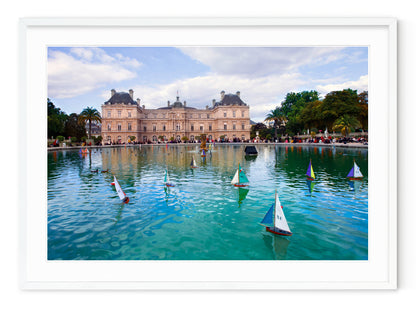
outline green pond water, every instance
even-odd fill
[[[336,148],[324,146],[306,146],[262,145],[256,146],[259,153],[254,157],[245,156],[243,145],[216,144],[213,151],[203,159],[198,152],[199,146],[153,145],[92,149],[89,155],[80,155],[78,150],[56,151],[48,152],[48,260],[368,260],[368,149]],[[267,232],[260,223],[273,202],[276,189],[293,236],[283,237]],[[239,163],[250,181],[248,189],[236,188],[230,183]],[[351,183],[346,177],[355,159],[365,178],[361,181]],[[122,204],[112,184],[115,175],[123,190],[130,199],[129,204]],[[305,175],[310,159],[317,178],[313,183],[307,182]],[[164,173],[166,168],[175,187],[167,188],[163,185]],[[192,155],[197,160],[198,169],[190,169]],[[98,168],[98,173],[90,172]],[[109,169],[108,173],[100,172]]]

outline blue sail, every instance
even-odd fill
[[[274,213],[274,203],[273,203],[268,211],[265,216],[261,223],[261,224],[266,226],[267,227],[274,227],[274,223],[273,219]]]
[[[350,171],[348,175],[346,176],[349,177],[354,177],[354,166]]]

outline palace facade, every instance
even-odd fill
[[[197,140],[201,134],[206,134],[207,138],[213,141],[227,140],[231,141],[236,140],[244,141],[250,139],[250,125],[249,106],[241,100],[239,91],[235,94],[226,94],[222,90],[220,101],[213,99],[211,105],[207,105],[205,109],[199,109],[187,106],[186,100],[182,103],[177,95],[175,102],[167,101],[167,106],[154,109],[146,109],[139,99],[134,100],[134,91],[129,89],[129,93],[111,90],[111,98],[102,105],[102,124],[101,133],[104,144],[115,143],[126,143],[130,141],[143,142],[151,142],[170,141],[173,137],[174,141],[182,141],[185,136],[191,141]]]

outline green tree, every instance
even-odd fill
[[[85,125],[85,124],[88,120],[89,126],[88,138],[91,139],[91,122],[94,121],[102,123],[101,122],[101,118],[100,114],[97,109],[90,107],[88,107],[84,109],[79,116],[79,121]]]
[[[319,96],[318,91],[312,90],[310,91],[304,91],[296,93],[292,92],[287,94],[284,101],[282,103],[281,108],[288,121],[286,127],[289,132],[293,135],[302,130],[304,126],[300,117],[302,111],[308,103],[312,102],[319,100]]]
[[[364,129],[368,129],[368,91],[363,91],[362,93],[358,94],[358,106],[359,108],[358,119],[360,122],[363,128]]]
[[[357,128],[361,126],[360,122],[353,116],[348,115],[344,115],[340,117],[334,122],[333,130],[336,131],[341,131],[342,134],[346,136],[351,132],[352,132]]]
[[[47,98],[48,112],[47,118],[48,126],[48,137],[55,137],[59,135],[63,135],[64,133],[64,125],[66,120],[68,116],[59,108],[54,105],[50,100],[51,99]]]
[[[360,110],[358,104],[358,99],[357,90],[345,89],[341,91],[334,91],[327,94],[324,99],[321,106],[321,112],[322,120],[325,126],[329,128],[333,127],[335,121],[342,116],[346,115],[357,118],[359,114]]]
[[[81,137],[86,136],[86,131],[85,127],[79,120],[79,115],[75,113],[71,113],[68,117],[65,123],[64,129],[64,133],[66,137],[76,137],[80,138]]]

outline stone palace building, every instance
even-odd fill
[[[235,94],[226,94],[222,90],[220,101],[213,99],[211,105],[207,105],[205,109],[199,109],[188,106],[185,100],[182,104],[177,95],[176,101],[172,103],[168,101],[166,106],[155,109],[147,109],[140,103],[140,99],[134,100],[134,91],[129,89],[129,93],[111,90],[111,98],[102,105],[102,124],[101,133],[104,144],[115,143],[126,143],[134,136],[133,142],[147,142],[170,141],[172,137],[177,141],[182,141],[185,136],[191,141],[196,140],[202,134],[206,134],[207,138],[213,141],[228,140],[250,140],[250,125],[249,106],[241,100],[239,91]]]

